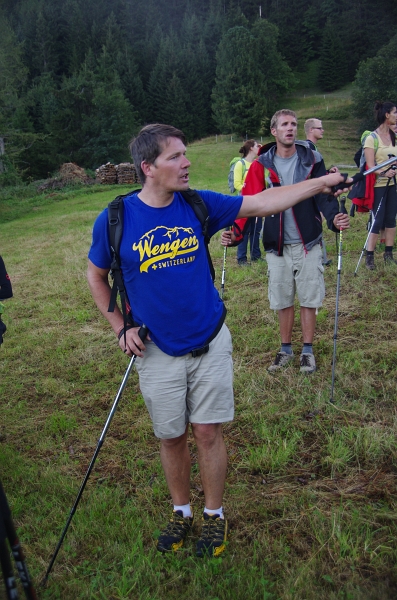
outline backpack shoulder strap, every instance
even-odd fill
[[[378,149],[379,145],[379,140],[377,135],[374,131],[370,133],[371,137],[373,137],[374,141],[374,146],[375,154]]]
[[[131,192],[127,194],[118,196],[108,204],[108,228],[110,248],[112,259],[110,273],[113,280],[113,284],[109,303],[108,312],[114,312],[118,293],[120,296],[120,301],[124,324],[124,342],[126,346],[126,331],[129,325],[132,321],[132,317],[127,295],[125,288],[122,274],[120,252],[121,239],[123,234],[124,212],[124,200]]]
[[[116,255],[119,261],[119,252],[123,230],[124,210],[124,196],[118,196],[108,204],[108,224],[110,248],[113,255]]]
[[[212,279],[215,280],[215,272],[209,250],[210,237],[208,233],[209,221],[209,216],[207,207],[201,196],[194,190],[189,189],[181,192],[181,194],[186,202],[187,202],[194,212],[200,223],[201,223],[207,255],[208,261]]]

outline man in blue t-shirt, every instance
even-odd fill
[[[227,522],[224,516],[222,504],[227,465],[227,456],[222,431],[222,423],[233,419],[233,376],[231,336],[224,322],[225,309],[211,278],[201,224],[179,192],[188,190],[190,163],[186,157],[185,137],[182,132],[168,125],[154,124],[143,128],[131,144],[131,152],[143,189],[125,198],[123,234],[120,250],[123,277],[135,324],[148,326],[149,334],[143,343],[138,336],[139,326],[130,327],[125,333],[125,345],[123,316],[116,306],[115,312],[108,312],[110,289],[108,278],[111,262],[106,209],[94,224],[92,245],[89,252],[88,281],[95,302],[118,336],[121,349],[129,355],[135,354],[141,391],[152,420],[155,434],[161,440],[160,457],[175,508],[169,522],[158,538],[157,549],[163,552],[179,550],[193,524],[193,515],[190,504],[190,456],[187,443],[189,423],[198,449],[198,459],[205,498],[201,535],[196,548],[197,556],[217,556],[223,552],[227,535]],[[280,212],[317,193],[327,192],[344,179],[339,173],[281,188],[274,188],[252,196],[228,196],[208,191],[199,192],[209,210],[209,235],[230,225],[239,217],[266,216]]]

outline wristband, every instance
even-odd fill
[[[122,328],[118,334],[118,339],[120,340],[122,336],[123,336],[125,332],[134,327],[133,325],[127,325],[127,326]]]

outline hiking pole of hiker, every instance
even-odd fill
[[[331,388],[330,402],[333,403],[334,401],[334,390],[335,376],[336,354],[337,335],[338,327],[338,323],[339,313],[338,309],[339,305],[340,285],[341,274],[342,264],[342,244],[343,242],[342,229],[341,227],[339,234],[338,264],[337,276],[336,302],[334,328],[333,345],[332,375]]]
[[[8,537],[9,544],[25,594],[25,597],[29,600],[37,600],[37,596],[32,583],[27,567],[24,554],[21,547],[12,519],[11,513],[4,490],[0,481],[0,560],[2,568],[6,590],[7,598],[14,600],[18,598],[18,594],[9,551],[6,541]]]
[[[221,282],[220,297],[223,301],[225,282],[226,264],[227,246],[224,247],[223,260],[223,264]],[[225,231],[227,231],[231,228],[226,228]]]
[[[100,437],[95,451],[86,474],[82,483],[74,504],[72,508],[65,526],[57,546],[53,555],[41,584],[43,586],[46,584],[47,580],[55,561],[72,519],[84,490],[87,482],[105,438],[109,427],[117,408],[118,403],[125,387],[131,371],[136,359],[136,355],[132,355],[128,366],[108,417]],[[142,325],[138,333],[141,340],[144,341],[148,332],[147,326]]]
[[[372,210],[372,221],[371,226],[366,239],[362,250],[355,270],[354,275],[355,276],[357,276],[357,273],[362,259],[367,247],[368,242],[375,224],[378,213],[387,194],[388,188],[390,182],[389,178],[385,187],[385,191],[380,201],[375,214],[374,215]]]
[[[338,264],[337,273],[336,305],[335,312],[334,332],[333,341],[333,349],[332,372],[331,390],[330,401],[332,404],[334,401],[334,391],[335,375],[336,355],[337,333],[338,329],[339,307],[340,285],[342,265],[342,246],[343,242],[342,227],[339,232]],[[346,198],[340,200],[340,211],[344,214],[348,214],[345,206]]]
[[[353,180],[348,184],[346,184],[346,179],[349,177],[347,173],[339,173],[344,177],[344,181],[337,185],[332,188],[333,193],[342,190],[346,187],[352,187],[356,183],[363,180],[367,176],[372,173],[390,165],[393,163],[397,163],[397,156],[389,154],[389,159],[363,172],[356,173],[351,179]],[[380,175],[384,175],[387,170],[387,168],[384,172],[380,173]],[[397,169],[397,165],[395,168]]]
[[[257,229],[258,217],[256,217],[252,233],[252,235],[250,238],[250,253],[251,265],[253,262],[253,252],[255,245],[256,231]]]
[[[366,176],[372,173],[390,165],[397,162],[397,156],[395,155],[389,154],[389,158],[385,161],[384,162],[374,166],[369,169],[365,171],[364,170],[363,176]],[[385,173],[381,173],[382,176]],[[355,175],[352,179],[354,180]]]

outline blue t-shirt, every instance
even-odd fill
[[[211,278],[201,225],[194,212],[179,193],[175,193],[171,204],[161,208],[155,208],[143,203],[136,193],[124,198],[124,218],[123,235],[120,248],[121,262],[124,282],[135,322],[148,326],[152,339],[162,351],[172,356],[181,356],[203,345],[215,330],[223,313],[223,304]],[[233,223],[242,205],[242,196],[226,196],[212,191],[199,191],[209,213],[209,236]],[[93,229],[93,240],[88,256],[96,267],[110,270],[111,257],[108,233],[108,218],[106,209],[98,216]]]

